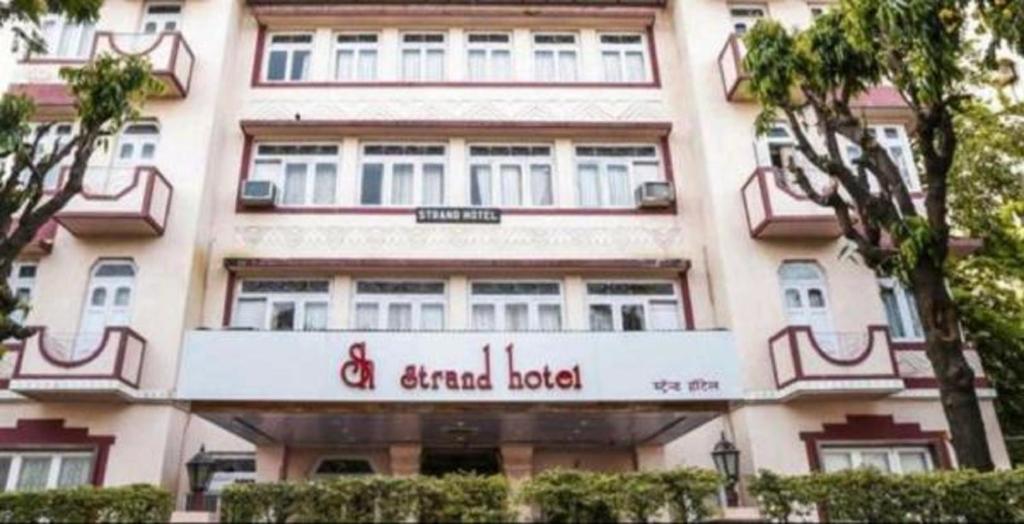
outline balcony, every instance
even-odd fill
[[[83,180],[83,190],[66,205],[55,217],[56,221],[74,235],[80,237],[119,237],[162,236],[167,223],[173,189],[157,168],[150,166],[129,167],[97,167],[88,169]]]
[[[81,333],[70,335],[50,335],[45,328],[37,328],[34,334],[25,340],[18,354],[8,387],[12,391],[34,399],[81,399],[123,401],[133,399],[139,387],[146,345],[146,340],[128,327],[107,327],[103,333]]]
[[[769,349],[775,383],[780,396],[786,400],[809,395],[858,396],[876,396],[889,394],[904,389],[904,383],[900,377],[896,359],[889,339],[888,328],[884,326],[869,326],[865,333],[814,333],[809,326],[788,326],[769,339]]]
[[[925,347],[923,343],[894,342],[892,344],[895,351],[895,357],[900,375],[908,389],[938,389],[938,383],[932,366],[925,352]],[[975,374],[975,388],[987,388],[991,386],[981,362],[981,359],[976,349],[968,347],[964,351],[965,359]]]
[[[91,57],[106,53],[123,56],[145,56],[152,65],[154,76],[164,84],[165,88],[161,96],[168,98],[185,98],[188,93],[195,61],[193,52],[179,32],[164,32],[156,34],[97,32]]]
[[[833,210],[819,205],[800,194],[790,187],[783,178],[783,172],[777,169],[760,167],[756,169],[741,189],[748,226],[751,237],[761,239],[793,238],[834,239],[841,235],[841,230]]]
[[[21,255],[34,258],[49,255],[52,251],[58,225],[54,220],[50,220],[43,225],[36,233],[31,242],[22,250]]]
[[[741,37],[734,33],[730,33],[725,45],[719,54],[718,59],[720,74],[726,99],[731,102],[747,102],[755,100],[749,89],[749,77],[742,62],[746,53],[745,46]]]

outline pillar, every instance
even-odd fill
[[[268,446],[257,446],[256,451],[256,482],[275,482],[287,479],[287,450],[285,446],[279,445],[272,445]]]
[[[389,446],[390,466],[390,471],[393,476],[410,476],[419,474],[421,462],[421,446],[416,444],[397,444]]]
[[[664,445],[643,445],[634,447],[635,461],[637,471],[658,471],[667,469],[664,449]]]

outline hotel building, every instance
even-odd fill
[[[146,56],[166,89],[93,160],[84,191],[54,218],[10,278],[33,306],[24,322],[41,328],[0,360],[0,490],[145,482],[169,487],[183,509],[189,489],[184,464],[203,447],[219,460],[211,492],[238,480],[294,480],[371,472],[398,475],[471,469],[521,479],[553,466],[624,472],[689,465],[713,468],[710,451],[723,435],[739,447],[743,476],[764,468],[792,474],[870,464],[898,473],[956,466],[914,304],[900,286],[838,256],[843,246],[835,218],[790,188],[778,168],[792,152],[792,137],[783,125],[759,139],[752,126],[759,109],[746,91],[740,34],[762,16],[804,26],[829,5],[795,0],[735,4],[721,0],[571,0],[379,2],[347,0],[106,0],[96,24],[73,25],[54,17],[41,21],[49,54],[4,56],[0,83],[37,100],[39,120],[57,121],[47,140],[74,132],[74,108],[56,72],[104,53]],[[858,101],[914,188],[919,187],[905,128],[911,117],[891,89],[880,87]],[[990,388],[972,351],[991,451],[1000,467],[1008,464]],[[753,506],[740,484],[740,505]]]

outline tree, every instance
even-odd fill
[[[77,131],[65,141],[44,145],[44,141],[54,122],[33,123],[35,106],[29,98],[8,93],[0,97],[0,277],[0,340],[23,339],[31,333],[11,316],[28,308],[11,289],[7,280],[20,253],[35,237],[38,231],[82,189],[83,179],[92,153],[99,147],[105,147],[108,137],[116,134],[124,123],[136,117],[144,99],[162,87],[151,75],[149,63],[137,57],[119,58],[101,56],[80,67],[62,69],[60,73],[74,99],[77,112]],[[97,16],[101,0],[52,0],[48,2],[29,0],[15,0],[0,6],[0,30],[6,26],[32,51],[38,52],[44,45],[35,28],[48,7],[74,21],[94,20]],[[70,158],[62,184],[54,191],[47,191],[44,185],[46,174]]]
[[[961,316],[949,286],[950,239],[949,198],[952,169],[961,139],[954,121],[970,102],[980,100],[988,70],[995,67],[999,51],[1024,49],[1024,2],[1008,0],[841,0],[834,10],[820,17],[808,29],[788,31],[775,21],[761,21],[744,37],[748,52],[743,63],[750,75],[750,89],[763,108],[756,123],[762,132],[780,118],[791,127],[804,163],[791,161],[787,169],[797,187],[815,203],[833,210],[852,254],[879,275],[898,277],[913,293],[925,333],[926,353],[935,371],[958,462],[961,466],[990,471],[993,465],[974,385],[974,375],[962,352]],[[882,83],[893,86],[903,98],[911,115],[913,148],[924,186],[923,209],[918,207],[896,161],[874,136],[867,117],[856,109],[856,98]],[[843,148],[852,143],[862,152],[850,166],[843,160]]]

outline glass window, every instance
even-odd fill
[[[634,188],[641,182],[662,178],[657,147],[650,145],[643,146],[579,146],[575,147],[578,200],[578,206],[586,208],[635,207]]]
[[[314,477],[322,479],[348,475],[369,475],[374,473],[372,466],[368,460],[359,458],[323,458],[314,469]]]
[[[925,339],[917,307],[916,300],[911,291],[905,288],[895,279],[887,278],[879,281],[881,298],[888,322],[891,338],[898,341],[919,341]]]
[[[259,279],[245,279],[239,285],[239,291],[232,317],[232,326],[238,328],[289,331],[296,330],[319,331],[327,329],[329,294],[329,283],[325,280],[303,280],[295,279],[281,280]]]
[[[591,331],[636,331],[677,330],[681,328],[681,317],[680,304],[675,285],[669,282],[587,282],[587,291]]]
[[[353,322],[355,329],[364,330],[383,329],[405,331],[409,330],[438,331],[445,329],[445,307],[446,299],[444,282],[422,281],[398,281],[384,280],[372,281],[357,281],[354,300],[355,310]]]
[[[272,181],[281,191],[279,204],[288,207],[319,206],[334,206],[337,200],[339,153],[338,145],[321,144],[259,144],[256,149],[250,179]]]
[[[555,331],[562,329],[562,309],[561,285],[556,282],[512,281],[473,281],[471,285],[471,295],[470,300],[472,329],[484,331]]]
[[[169,32],[180,31],[182,16],[182,5],[177,2],[150,2],[145,5],[145,13],[143,17],[141,27],[143,33],[151,34],[162,32]]]
[[[46,50],[40,53],[40,57],[60,59],[84,59],[91,56],[95,29],[93,22],[70,23],[58,15],[46,15],[40,21],[40,32]]]
[[[552,148],[548,146],[538,146],[470,145],[470,202],[472,206],[538,207],[554,205],[552,165]]]
[[[335,79],[339,81],[373,81],[377,79],[378,71],[378,35],[371,33],[361,33],[359,34],[340,34],[336,36],[335,61]]]
[[[647,78],[647,71],[646,48],[643,35],[639,34],[601,34],[600,39],[600,50],[605,81],[616,83],[644,82]]]
[[[265,80],[277,82],[298,82],[308,80],[313,44],[313,35],[308,33],[290,33],[288,34],[276,34],[270,35],[270,42],[267,49],[266,62]]]
[[[373,144],[364,146],[361,161],[360,201],[361,205],[384,206],[442,206],[445,201],[445,181],[446,149],[444,145]]]
[[[578,42],[577,35],[573,33],[538,33],[533,35],[534,77],[537,82],[574,82],[578,80]]]
[[[8,281],[8,285],[20,303],[27,307],[31,306],[38,266],[33,263],[15,263]],[[19,324],[24,324],[27,311],[23,310],[13,312],[11,319]]]
[[[735,5],[730,8],[730,18],[735,34],[739,35],[743,35],[756,24],[756,22],[767,15],[767,8],[762,5]]]
[[[446,42],[446,35],[442,33],[406,33],[401,35],[400,62],[402,80],[414,82],[441,81],[445,78]]]
[[[926,446],[880,446],[860,447],[827,445],[821,449],[822,468],[826,472],[832,472],[856,468],[872,468],[885,473],[893,473],[902,474],[923,472],[934,469],[930,449]]]
[[[79,486],[89,484],[92,476],[93,457],[91,453],[84,452],[0,451],[0,491],[31,491]]]
[[[467,52],[468,78],[472,81],[506,81],[511,79],[513,71],[512,56],[512,36],[508,33],[468,33],[467,38]]]

